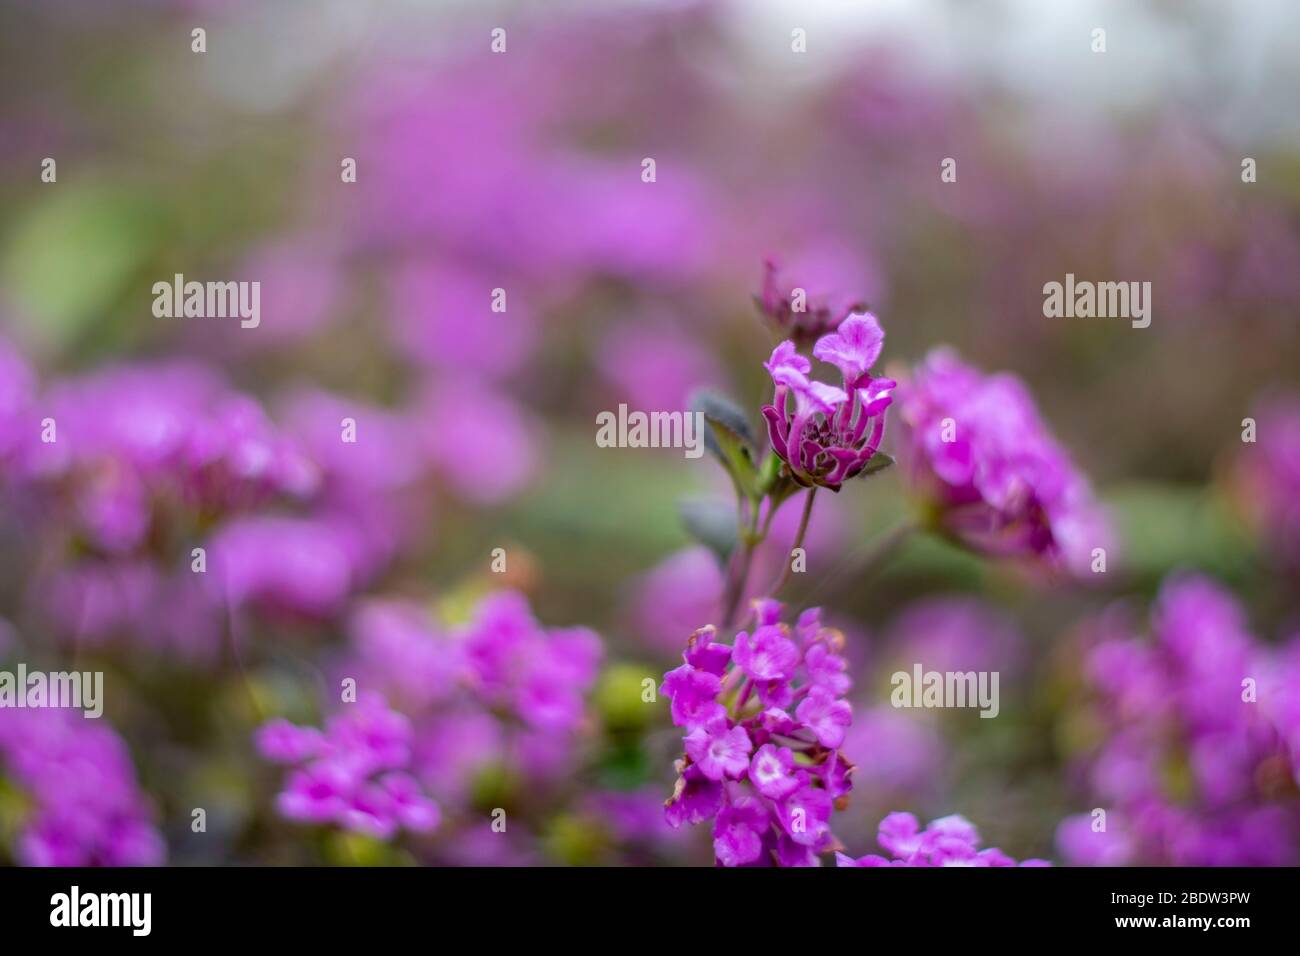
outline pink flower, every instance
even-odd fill
[[[724,718],[714,719],[708,726],[695,727],[685,738],[685,751],[709,780],[720,781],[727,777],[739,779],[749,767],[749,755],[754,748],[744,727],[729,727]]]
[[[664,693],[671,698],[673,722],[686,728],[683,758],[676,761],[677,785],[665,806],[665,818],[674,827],[715,817],[715,859],[727,867],[759,862],[784,866],[818,866],[819,856],[836,846],[829,827],[834,801],[850,793],[854,766],[836,750],[853,713],[840,696],[850,688],[840,651],[843,635],[822,625],[818,611],[805,612],[796,624],[797,643],[781,619],[782,605],[769,599],[752,603],[753,633],[738,633],[734,649],[714,641],[714,628],[706,627],[693,634],[683,655],[686,663],[665,675]]]
[[[885,335],[871,313],[849,315],[835,331],[820,338],[814,347],[814,355],[837,366],[842,374],[842,388],[810,379],[811,363],[796,351],[794,342],[786,341],[777,346],[766,365],[775,387],[772,403],[762,407],[772,451],[784,462],[790,475],[802,486],[820,485],[838,491],[843,482],[862,473],[878,450],[884,433],[885,412],[892,400],[893,380],[872,377],[869,370],[879,356]],[[793,413],[788,407],[793,398]]]
[[[1089,572],[1095,548],[1113,548],[1112,534],[1088,483],[1042,421],[1024,383],[1010,374],[984,376],[945,350],[936,350],[917,368],[913,380],[900,390],[901,415],[906,427],[905,455],[910,478],[926,501],[940,530],[971,549],[990,555],[1035,557],[1082,574]]]
[[[814,685],[807,696],[799,704],[796,711],[797,719],[812,730],[821,745],[835,750],[842,745],[846,731],[852,721],[852,708],[848,702],[838,698],[832,690],[820,685]]]
[[[754,755],[750,765],[749,778],[762,795],[774,800],[782,800],[799,787],[799,782],[792,772],[794,764],[792,751],[787,747],[778,747],[769,743],[763,745]]]
[[[756,681],[776,681],[788,678],[800,659],[799,648],[786,637],[779,626],[768,625],[757,629],[752,638],[745,631],[737,635],[733,658],[738,667]]]

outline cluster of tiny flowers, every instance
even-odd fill
[[[340,670],[374,693],[344,707],[322,732],[276,719],[258,731],[258,750],[271,761],[304,766],[293,774],[278,802],[281,814],[292,819],[338,825],[387,840],[401,828],[424,833],[444,814],[454,816],[469,800],[477,773],[498,766],[533,784],[555,779],[570,768],[577,734],[589,720],[585,697],[596,678],[603,654],[601,638],[586,628],[543,628],[521,594],[505,591],[483,597],[466,624],[448,630],[435,625],[426,606],[394,599],[372,600],[358,607],[349,625],[353,649]]]
[[[584,693],[594,683],[603,654],[601,640],[594,632],[582,627],[544,629],[538,624],[522,594],[503,592],[488,597],[480,604],[473,623],[460,635],[467,663],[467,674],[477,695],[488,705],[512,711],[535,730],[570,730],[576,728],[584,717]]]
[[[19,863],[35,866],[142,866],[163,864],[167,852],[161,835],[150,822],[149,804],[137,786],[130,756],[122,739],[101,720],[87,720],[78,712],[60,709],[13,710],[0,710],[0,769],[33,804],[18,833],[15,850]]]
[[[777,601],[755,601],[753,632],[738,632],[733,646],[713,641],[715,628],[705,627],[692,634],[683,657],[684,664],[664,676],[663,693],[671,699],[671,720],[685,731],[685,755],[676,763],[678,778],[675,791],[665,805],[666,818],[673,827],[714,819],[714,850],[719,865],[771,864],[783,866],[818,866],[818,855],[839,847],[830,829],[833,808],[850,792],[853,766],[839,751],[852,720],[851,705],[843,699],[850,686],[840,632],[822,625],[819,608],[804,611],[793,628],[780,621],[782,607]]]
[[[419,541],[428,518],[427,488],[416,488],[437,473],[462,497],[491,502],[518,488],[531,466],[527,428],[483,387],[446,381],[424,389],[408,408],[391,410],[315,390],[292,390],[278,396],[279,422],[273,422],[260,401],[235,389],[210,365],[193,360],[140,361],[41,382],[16,349],[0,339],[0,513],[30,533],[51,560],[41,563],[28,592],[44,627],[55,637],[95,646],[124,640],[203,663],[219,654],[228,608],[250,607],[281,617],[320,622],[344,611],[352,597],[401,551]],[[203,550],[203,566],[191,566],[195,547]]]
[[[191,658],[210,658],[220,646],[224,599],[211,577],[191,573],[190,554],[197,544],[215,552],[211,537],[224,521],[238,521],[276,499],[301,503],[319,486],[320,472],[298,446],[275,428],[254,399],[230,389],[218,374],[197,363],[177,361],[119,366],[53,382],[40,392],[30,372],[22,390],[11,388],[0,399],[10,433],[0,441],[4,511],[52,558],[36,568],[27,591],[41,624],[53,637],[95,646],[118,638]],[[12,353],[0,366],[21,361]]]
[[[1089,571],[1094,549],[1110,547],[1110,532],[1087,481],[1041,419],[1028,390],[1018,378],[1008,374],[986,376],[960,361],[951,351],[942,348],[931,353],[899,391],[899,413],[905,427],[904,455],[913,485],[925,501],[935,527],[978,552],[994,556],[1039,558],[1080,573]]]
[[[365,695],[327,722],[324,732],[281,720],[272,721],[258,730],[257,747],[266,759],[295,767],[276,803],[285,818],[302,822],[334,825],[380,839],[390,839],[402,829],[421,834],[434,830],[440,821],[440,809],[424,792],[416,778],[410,774],[412,727],[407,717],[389,708],[379,695]]]
[[[765,365],[775,385],[773,402],[762,407],[772,448],[798,483],[805,486],[817,485],[838,491],[844,482],[860,474],[879,449],[885,426],[885,412],[892,401],[891,393],[896,383],[886,378],[873,378],[870,372],[882,349],[884,334],[873,314],[863,312],[844,319],[835,331],[819,338],[813,348],[814,357],[837,366],[842,376],[842,388],[811,379],[811,362],[797,351],[794,341],[787,340],[778,345]]]
[[[1092,811],[1065,819],[1058,829],[1057,843],[1069,862],[1087,865],[1293,865],[1300,857],[1300,804],[1295,799],[1297,752],[1287,745],[1288,709],[1297,696],[1289,679],[1300,671],[1285,662],[1300,660],[1300,641],[1279,653],[1257,642],[1249,633],[1242,608],[1228,591],[1207,578],[1183,574],[1164,583],[1153,613],[1153,641],[1132,636],[1128,623],[1105,616],[1094,625],[1094,643],[1085,656],[1084,673],[1093,698],[1093,713],[1103,735],[1100,744],[1080,762],[1092,799],[1106,814],[1104,821]]]
[[[870,854],[854,859],[841,852],[836,853],[837,865],[843,867],[1000,867],[1024,866],[1031,867],[1051,866],[1049,862],[1037,859],[1029,859],[1019,863],[997,848],[979,849],[981,838],[977,828],[961,815],[950,815],[933,821],[923,830],[914,814],[903,812],[894,812],[885,817],[878,827],[877,842],[891,857]]]
[[[199,364],[179,362],[109,368],[84,377],[55,382],[26,408],[27,426],[11,451],[8,473],[18,492],[30,494],[32,508],[64,508],[72,531],[85,546],[102,555],[119,556],[138,550],[166,517],[163,508],[180,506],[211,518],[254,506],[275,493],[303,496],[313,490],[319,477],[314,466],[294,444],[279,435],[255,400],[228,389],[219,376]]]

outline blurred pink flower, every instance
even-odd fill
[[[724,377],[712,353],[703,345],[653,314],[645,317],[647,321],[615,326],[602,338],[596,358],[601,373],[614,387],[618,401],[643,411],[687,410],[690,395],[703,386],[725,386]]]
[[[409,357],[428,367],[455,374],[475,374],[499,379],[517,371],[531,356],[537,337],[535,306],[509,269],[494,273],[483,267],[445,261],[429,262],[422,259],[400,268],[393,279],[390,324],[402,358]],[[493,311],[495,289],[502,289],[505,311]]]

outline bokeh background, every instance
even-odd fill
[[[0,8],[0,662],[106,671],[106,714],[99,723],[0,710],[0,859],[10,862],[710,864],[709,835],[662,824],[681,736],[641,686],[675,665],[689,632],[716,619],[722,572],[679,521],[679,501],[727,497],[717,464],[677,451],[596,448],[594,416],[606,408],[681,409],[699,385],[728,393],[754,415],[771,388],[761,364],[778,338],[755,310],[765,257],[777,256],[815,289],[869,302],[886,330],[885,369],[902,371],[942,343],[982,368],[1017,373],[1110,510],[1120,542],[1105,573],[1081,584],[1033,573],[921,537],[868,577],[850,568],[908,508],[906,483],[892,472],[820,497],[791,604],[819,604],[850,639],[857,786],[835,832],[858,856],[887,811],[965,815],[1006,852],[1063,862],[1295,864],[1300,858],[1296,704],[1284,691],[1296,669],[1300,387],[1300,8],[1286,2],[703,3],[5,2]],[[429,835],[305,823],[281,813],[285,770],[259,755],[254,734],[274,717],[317,726],[336,713],[340,677],[353,675],[412,723],[411,775],[438,804],[442,824]],[[542,730],[459,687],[457,637],[483,596],[505,588],[525,595],[540,622],[598,633],[601,661],[565,677],[573,718]],[[891,709],[888,674],[913,662],[1001,671],[1001,716]],[[1153,283],[1153,323],[1042,317],[1042,285],[1065,276]],[[261,324],[153,317],[151,286],[173,277],[261,281]],[[1220,674],[1237,659],[1271,691],[1249,718]],[[783,512],[755,577],[770,581],[798,514]],[[1078,835],[1075,815],[1109,807],[1113,840]],[[62,451],[38,444],[45,417],[57,420]],[[339,443],[342,418],[357,421],[357,445]],[[202,579],[189,566],[199,545],[212,565]],[[807,30],[807,53],[791,51],[792,29]],[[1257,418],[1258,442],[1241,441],[1245,417]],[[957,159],[957,182],[940,182],[946,157]],[[497,807],[512,821],[504,834],[488,825]],[[57,160],[57,182],[41,182],[44,158]]]

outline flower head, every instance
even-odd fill
[[[685,737],[685,752],[709,780],[720,781],[727,778],[740,778],[749,768],[749,755],[753,746],[745,729],[741,726],[731,726],[724,716],[718,716],[706,726],[698,726]]]
[[[603,651],[598,635],[584,628],[544,628],[534,617],[525,598],[517,593],[505,592],[486,598],[479,607],[474,621],[466,628],[462,638],[469,665],[469,678],[487,700],[512,708],[528,724],[539,730],[567,730],[575,728],[584,718],[584,692],[593,684]]]
[[[813,355],[836,366],[842,374],[842,388],[810,379],[811,362],[796,351],[793,341],[781,342],[765,365],[775,385],[773,402],[762,408],[772,448],[798,483],[805,486],[818,485],[838,491],[844,482],[862,473],[879,448],[884,433],[885,412],[892,401],[893,380],[871,377],[870,370],[880,353],[884,335],[875,317],[869,313],[850,314],[834,331],[817,340]]]
[[[329,721],[324,732],[296,726],[282,719],[273,720],[258,731],[257,746],[264,756],[273,761],[297,765],[276,801],[280,814],[288,819],[315,824],[331,824],[385,841],[402,829],[423,833],[436,828],[441,811],[406,770],[410,764],[412,728],[407,717],[391,709],[379,696],[364,696]]]
[[[1179,573],[1163,583],[1150,619],[1151,640],[1133,635],[1137,628],[1118,615],[1105,615],[1087,629],[1082,671],[1089,692],[1088,711],[1098,731],[1098,745],[1078,757],[1075,767],[1088,786],[1087,805],[1107,807],[1106,827],[1097,827],[1091,813],[1065,818],[1057,829],[1057,844],[1069,863],[1088,865],[1130,864],[1215,866],[1294,865],[1300,856],[1291,795],[1300,771],[1300,637],[1280,648],[1267,647],[1250,634],[1243,608],[1224,587],[1203,576]]]
[[[263,758],[290,768],[275,806],[286,819],[345,829],[385,841],[441,829],[457,831],[471,809],[474,792],[486,771],[505,771],[535,796],[574,767],[584,729],[592,725],[585,695],[594,682],[602,651],[599,637],[584,627],[543,627],[519,592],[503,591],[485,596],[462,624],[449,625],[431,605],[392,598],[372,598],[360,604],[349,620],[350,654],[336,666],[367,690],[355,703],[346,703],[318,729],[275,718],[256,732],[256,747]],[[682,815],[688,819],[716,796],[706,779],[696,788],[694,770]],[[462,862],[454,832],[435,846],[421,842],[419,851],[441,861]],[[692,656],[704,667],[718,668],[719,646],[701,642]],[[711,701],[719,678],[702,669],[715,682],[697,695]],[[727,754],[719,751],[716,758],[726,764]],[[681,691],[683,705],[691,691]]]
[[[665,817],[673,827],[715,818],[715,853],[719,864],[733,866],[765,861],[781,865],[816,865],[817,855],[837,847],[829,825],[835,803],[850,791],[853,766],[837,749],[851,720],[851,706],[841,697],[850,688],[840,651],[843,639],[839,632],[823,626],[816,612],[804,613],[794,630],[780,622],[781,604],[769,600],[753,602],[754,631],[738,633],[733,647],[713,641],[714,628],[703,628],[690,637],[682,665],[664,676],[663,693],[670,698],[673,722],[686,730],[676,789],[665,805]]]
[[[151,808],[137,785],[130,755],[121,737],[103,721],[85,721],[81,715],[66,709],[0,709],[0,769],[34,805],[16,836],[16,857],[22,864],[34,866],[149,866],[163,863],[167,852],[162,836],[151,823]]]
[[[1019,863],[996,848],[980,849],[981,837],[975,826],[961,815],[951,815],[933,821],[923,830],[914,814],[895,811],[884,818],[878,826],[878,843],[893,859],[872,854],[854,859],[843,853],[836,853],[837,865],[843,867],[903,866],[908,867],[952,867],[1051,866],[1046,860],[1030,859]]]
[[[752,638],[745,631],[737,635],[733,659],[737,666],[748,676],[756,681],[765,682],[789,678],[800,659],[799,648],[785,635],[787,630],[778,625],[767,625],[756,629]]]
[[[797,261],[779,262],[773,258],[765,260],[761,294],[755,299],[761,311],[776,328],[799,343],[806,343],[834,330],[852,313],[863,308],[858,292],[844,291],[859,288],[864,280],[861,267],[854,257],[839,247],[825,247]]]
[[[900,413],[906,429],[905,450],[910,477],[925,498],[936,525],[950,536],[978,552],[1000,556],[1032,556],[1084,573],[1089,569],[1094,549],[1111,545],[1109,528],[1088,483],[1042,421],[1024,384],[1009,374],[985,376],[944,349],[933,352],[916,371],[913,380],[900,389]]]

